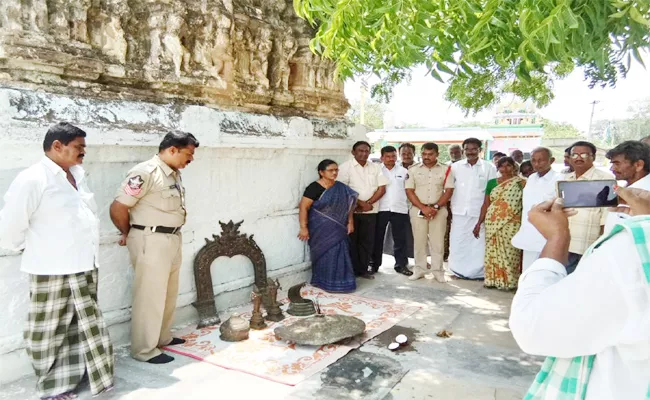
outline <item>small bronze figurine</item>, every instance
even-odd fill
[[[250,328],[256,330],[260,330],[266,328],[267,326],[262,315],[261,308],[262,300],[262,296],[258,292],[257,286],[254,286],[254,290],[251,295],[251,299],[253,302],[253,310],[252,315],[250,321]]]
[[[283,313],[277,300],[277,293],[280,288],[279,280],[273,281],[272,279],[268,279],[267,287],[269,299],[269,306],[267,310],[266,320],[277,322],[283,320],[285,317]]]

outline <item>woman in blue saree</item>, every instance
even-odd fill
[[[309,243],[312,263],[312,277],[311,284],[329,292],[350,292],[356,290],[356,281],[349,250],[349,235],[354,229],[353,219],[352,215],[358,194],[345,184],[336,181],[338,173],[338,165],[334,161],[327,159],[320,162],[318,166],[319,179],[308,186],[304,193],[299,206],[300,231],[298,238]]]

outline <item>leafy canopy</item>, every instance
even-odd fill
[[[577,67],[582,68],[590,85],[612,85],[629,70],[632,57],[643,64],[640,51],[650,47],[650,0],[293,0],[296,13],[319,28],[311,44],[311,50],[338,61],[338,73],[342,79],[369,72],[380,76],[381,82],[372,88],[373,97],[388,101],[395,85],[408,78],[412,67],[424,64],[435,79],[449,82],[446,98],[468,112],[475,112],[495,104],[503,93],[513,93],[525,100],[531,98],[539,107],[548,104],[552,98],[553,80],[566,76]]]

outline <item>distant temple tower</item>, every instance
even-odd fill
[[[529,153],[536,147],[541,146],[541,139],[543,135],[543,125],[535,107],[532,103],[519,101],[515,100],[507,104],[501,103],[497,108],[497,112],[494,116],[493,125],[486,128],[494,140],[489,143],[488,159],[496,152],[502,152],[509,155],[513,150],[518,149],[522,150],[527,158],[529,158]]]

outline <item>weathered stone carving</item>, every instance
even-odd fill
[[[341,117],[348,107],[339,84],[333,80],[334,64],[311,53],[307,45],[314,31],[306,22],[296,16],[290,3],[286,0],[0,0],[0,73],[4,85],[21,87],[24,83],[50,88],[54,81],[59,92],[121,99],[125,98],[158,101],[162,99],[177,99],[221,106],[237,105],[238,109],[259,112],[281,112],[285,115],[309,114],[321,117]]]
[[[18,31],[22,30],[22,5],[20,0],[0,0],[0,28],[8,32],[13,31]]]
[[[99,1],[95,0],[95,4],[91,8],[89,12],[89,17],[91,17],[91,24],[89,25],[90,43],[115,62],[122,64],[126,63],[127,43],[123,26],[123,21],[129,11],[128,5],[126,0],[103,0]]]
[[[271,86],[274,89],[285,91],[289,90],[290,61],[297,50],[297,41],[289,34],[275,38],[274,43],[272,62],[270,74]]]
[[[198,27],[195,31],[191,51],[192,62],[196,69],[204,71],[209,76],[221,80],[228,80],[230,77],[233,57],[230,36],[230,31],[232,24],[231,18],[223,7],[210,3],[210,8],[205,7],[205,1],[198,9],[194,10],[190,8],[188,11],[188,25]]]
[[[189,52],[182,43],[181,39],[184,33],[185,23],[182,16],[180,12],[168,14],[166,18],[166,30],[163,36],[162,42],[166,59],[173,64],[175,73],[177,77],[181,77],[181,68],[186,72],[190,72],[189,62],[190,60],[190,54]]]
[[[251,77],[250,70],[251,72],[251,53],[250,49],[253,45],[253,40],[251,32],[247,26],[243,26],[236,22],[234,30],[235,34],[233,46],[234,46],[235,61],[237,72],[243,81],[246,82],[250,81]]]
[[[264,294],[267,290],[266,263],[262,252],[253,239],[253,235],[240,234],[239,228],[243,222],[235,223],[231,222],[225,223],[219,222],[222,229],[221,236],[213,235],[214,240],[206,239],[206,245],[200,249],[194,260],[194,271],[197,290],[197,300],[193,303],[199,314],[199,327],[215,325],[220,322],[215,306],[214,293],[210,268],[213,261],[221,256],[232,257],[236,255],[243,255],[250,259],[254,266],[255,284]],[[271,303],[265,299],[265,308],[269,309]]]
[[[48,0],[47,5],[47,11],[49,14],[49,33],[59,40],[71,40],[81,42],[88,42],[87,22],[88,16],[88,10],[90,6],[90,0]]]
[[[258,31],[254,41],[250,42],[252,51],[251,52],[251,60],[250,69],[251,75],[255,78],[256,82],[265,88],[269,88],[269,80],[267,76],[268,72],[268,59],[272,48],[271,33],[271,29],[263,25]]]

